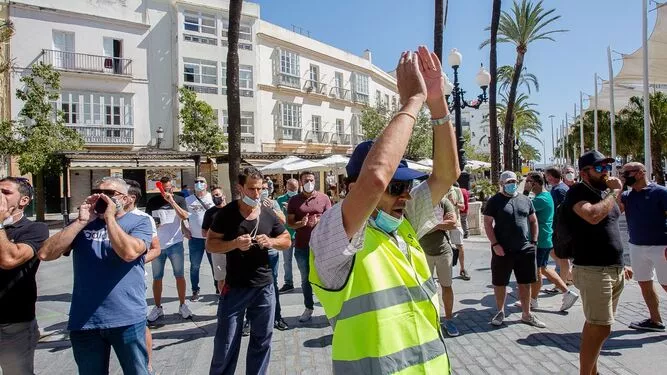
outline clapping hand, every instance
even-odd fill
[[[252,240],[249,234],[245,234],[236,238],[237,244],[237,248],[242,251],[246,251],[249,250],[252,245]]]
[[[430,52],[424,45],[418,47],[419,68],[427,89],[427,94],[426,101],[431,102],[435,100],[442,100],[444,93],[444,76],[442,70],[441,64],[437,56],[434,52]]]
[[[261,234],[256,236],[256,240],[258,245],[262,248],[264,248],[268,249],[272,248],[272,244],[271,237],[270,239],[267,235]]]
[[[417,54],[411,51],[405,51],[402,54],[396,69],[397,81],[397,86],[400,98],[400,103],[403,105],[407,104],[409,100],[414,99],[422,103],[426,100],[427,94],[427,88],[419,67],[419,58]]]

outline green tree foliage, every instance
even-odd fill
[[[226,140],[221,128],[218,126],[216,116],[214,110],[209,104],[202,100],[198,100],[195,92],[182,86],[179,90],[179,101],[181,105],[178,118],[183,123],[183,128],[179,138],[180,145],[191,151],[200,152],[206,155],[213,155],[225,149],[225,144]]]
[[[472,139],[470,130],[464,130],[463,134],[464,142],[464,149],[468,160],[475,160],[479,161],[490,162],[491,160],[490,154],[478,152],[478,148],[476,148],[472,143]]]
[[[412,160],[418,160],[432,157],[432,127],[430,123],[430,117],[427,111],[422,109],[418,115],[416,123],[405,153],[405,157]],[[365,107],[362,111],[360,122],[365,140],[372,140],[378,137],[394,116],[395,112],[390,110],[383,104],[377,104],[376,107]]]

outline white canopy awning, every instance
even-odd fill
[[[416,162],[418,163],[432,168],[433,166],[433,160],[428,158],[425,158],[427,159],[423,159]]]
[[[406,160],[409,169],[410,168],[421,172],[430,173],[431,173],[432,169],[433,168],[410,160]]]
[[[321,164],[310,160],[306,160],[295,156],[290,156],[288,157],[267,165],[261,168],[260,171],[265,174],[293,173],[305,170],[316,171],[322,171],[329,170],[330,167]]]
[[[336,154],[320,160],[316,160],[317,163],[327,166],[333,169],[338,169],[345,168],[349,162],[349,158],[345,156]]]

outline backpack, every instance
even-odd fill
[[[557,207],[553,222],[553,243],[555,255],[561,259],[569,259],[574,257],[573,243],[574,239],[568,223],[571,222],[569,212],[565,201]]]

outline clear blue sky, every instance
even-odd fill
[[[531,102],[536,103],[544,129],[543,139],[547,141],[547,156],[551,157],[551,128],[549,114],[555,115],[554,124],[559,126],[566,113],[571,116],[575,102],[579,107],[579,90],[593,95],[595,71],[606,80],[608,76],[606,48],[610,44],[612,49],[624,53],[630,53],[641,47],[641,0],[544,0],[544,8],[556,8],[556,14],[563,16],[551,27],[570,31],[555,35],[556,42],[539,41],[530,46],[524,61],[528,71],[538,76],[540,91],[531,95]],[[373,52],[373,63],[385,70],[393,70],[400,52],[420,44],[433,47],[434,1],[428,0],[280,0],[254,0],[261,6],[260,18],[289,29],[294,25],[309,31],[312,38],[358,55],[368,48]],[[490,35],[485,29],[490,24],[492,0],[449,0],[449,10],[444,39],[443,53],[445,57],[451,48],[456,48],[464,55],[459,78],[470,99],[479,92],[474,77],[481,63],[488,67],[489,47],[479,50],[478,45]],[[514,65],[515,51],[511,44],[499,44],[498,65]],[[649,13],[649,34],[653,27],[656,11]],[[513,1],[503,0],[503,10],[510,10]],[[616,60],[613,71],[618,72],[622,63]],[[451,68],[446,68],[447,75],[452,76]],[[612,54],[612,59],[619,59],[620,55]],[[655,4],[650,4],[649,9],[655,8]]]

